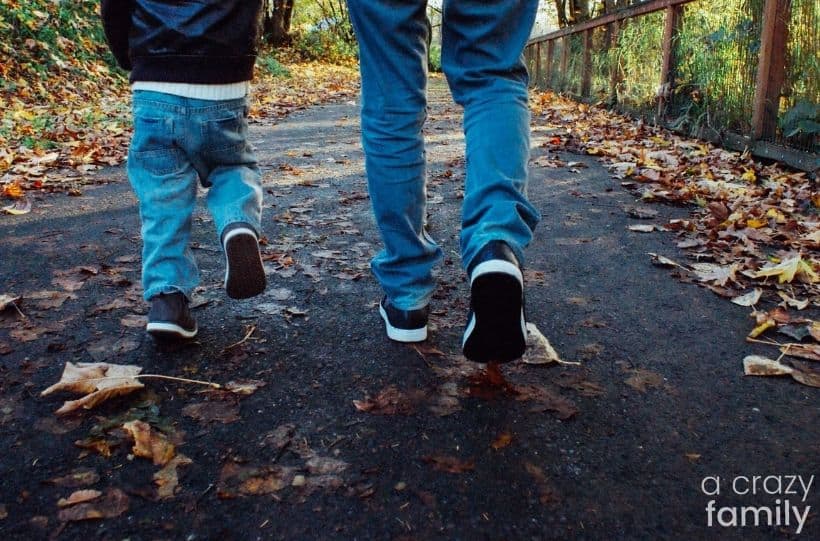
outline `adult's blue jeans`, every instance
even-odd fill
[[[142,279],[145,300],[161,293],[181,292],[189,298],[199,282],[199,273],[190,245],[192,219],[199,183],[208,188],[206,203],[220,237],[225,227],[235,222],[246,222],[259,234],[262,196],[260,172],[252,149],[247,140],[247,99],[216,101],[194,99],[150,91],[135,91],[133,99],[134,132],[129,151],[127,165],[128,176],[139,203],[143,244],[142,261]]]
[[[426,0],[348,0],[349,12],[359,42],[362,83],[361,100],[362,135],[370,197],[384,246],[372,261],[372,269],[391,303],[399,309],[416,309],[428,304],[435,286],[432,271],[442,252],[425,231],[426,199],[426,163],[422,127],[426,117],[427,46]],[[466,142],[466,180],[460,240],[462,263],[466,269],[482,247],[492,240],[504,240],[521,260],[540,216],[526,198],[529,143],[528,75],[521,56],[535,18],[538,0],[445,0],[443,5],[442,66],[455,101],[464,107],[464,130]]]

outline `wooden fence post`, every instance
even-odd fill
[[[614,59],[610,52],[610,71],[610,100],[612,104],[617,104],[618,87],[623,79],[623,74],[617,59],[617,54]],[[619,49],[619,35],[621,26],[621,22],[619,20],[615,20],[612,24],[612,42],[611,46],[615,49]]]
[[[594,30],[591,28],[584,31],[583,52],[582,77],[580,93],[583,98],[589,97],[591,84],[592,72],[591,58],[592,48],[592,38]]]
[[[552,71],[554,55],[554,50],[555,40],[549,40],[547,43],[546,70],[545,77],[545,86],[551,89],[552,85]]]
[[[562,50],[560,67],[561,73],[561,91],[565,90],[568,82],[567,71],[569,54],[570,50],[571,36],[567,35],[562,38]]]
[[[661,125],[666,112],[666,108],[671,97],[673,88],[677,62],[676,55],[676,51],[677,35],[679,30],[682,17],[682,6],[678,5],[666,7],[664,35],[663,40],[662,67],[659,87],[657,93],[658,102],[656,120]]]
[[[535,86],[538,87],[539,85],[541,73],[541,42],[537,42],[535,49],[536,60],[535,67]]]
[[[774,139],[776,135],[781,90],[785,79],[786,47],[788,36],[788,21],[790,16],[791,0],[766,0],[764,9],[755,93],[752,123],[752,137],[757,140],[764,139]]]

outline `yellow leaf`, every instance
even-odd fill
[[[774,218],[777,222],[781,224],[786,222],[787,220],[784,214],[776,208],[771,208],[766,212],[766,216],[770,218]]]
[[[754,278],[769,277],[777,276],[779,283],[791,282],[798,270],[801,259],[799,256],[788,259],[776,265],[764,268],[755,273]]]
[[[770,319],[764,322],[756,327],[749,333],[748,338],[755,338],[759,336],[767,330],[771,328],[776,326],[776,322]]]
[[[750,183],[754,183],[758,180],[757,179],[755,172],[753,169],[748,169],[741,175],[741,179]]]
[[[754,218],[750,218],[752,219],[747,220],[747,226],[755,229],[763,227],[767,225],[768,224],[767,220],[760,219]]]

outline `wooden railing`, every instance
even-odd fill
[[[661,53],[661,71],[657,79],[658,85],[654,121],[668,126],[667,107],[674,90],[676,64],[675,45],[683,14],[683,6],[696,0],[650,0],[529,40],[525,54],[530,66],[531,79],[536,86],[549,86],[556,73],[561,76],[567,72],[571,47],[569,41],[572,36],[582,35],[583,47],[580,57],[581,71],[580,92],[573,96],[585,100],[591,100],[592,56],[593,30],[606,26],[610,36],[617,36],[623,21],[656,12],[666,11]],[[797,149],[775,143],[781,91],[786,76],[788,19],[792,0],[765,0],[753,106],[748,133],[732,133],[721,130],[703,130],[700,136],[730,148],[749,151],[759,156],[779,160],[802,170],[814,172],[820,168],[820,160],[813,150]],[[613,68],[610,78],[610,96],[614,96],[621,75]],[[561,40],[560,59],[555,59],[556,43]]]

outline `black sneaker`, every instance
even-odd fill
[[[463,353],[467,359],[481,363],[491,362],[504,363],[520,358],[524,353],[526,346],[526,326],[524,314],[523,276],[516,258],[509,246],[501,241],[491,241],[482,249],[471,263],[468,271],[471,287],[471,299],[467,325],[463,339]]]
[[[241,222],[237,222],[226,227],[222,234],[222,242],[226,259],[226,271],[224,284],[228,296],[235,299],[244,299],[260,295],[266,288],[266,278],[260,253],[256,234],[249,224]]]
[[[188,300],[180,291],[169,294],[161,294],[151,298],[151,307],[148,315],[147,332],[157,340],[176,340],[193,338],[198,332],[196,320],[192,316],[188,307]]]
[[[411,310],[402,310],[394,307],[385,296],[381,302],[379,308],[379,312],[386,325],[386,331],[389,338],[395,341],[407,343],[418,342],[424,341],[427,337],[428,307]]]

